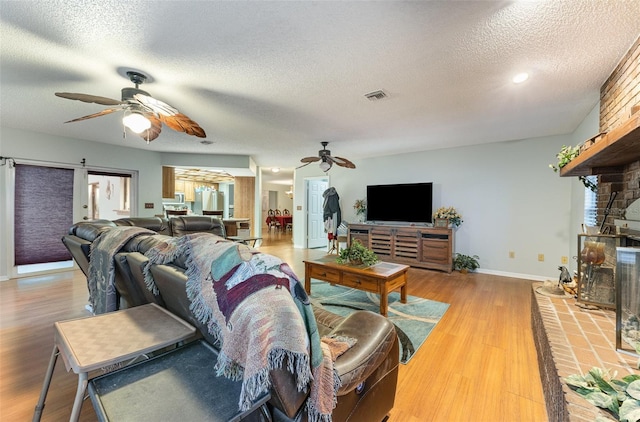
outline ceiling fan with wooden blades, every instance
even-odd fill
[[[205,131],[195,122],[172,106],[152,97],[145,91],[139,89],[139,85],[143,83],[147,78],[144,74],[134,71],[127,71],[126,74],[135,86],[122,88],[122,100],[117,100],[99,96],[78,93],[56,92],[55,95],[62,98],[110,106],[102,111],[65,122],[66,123],[80,121],[102,116],[116,112],[124,111],[123,124],[144,139],[148,143],[158,137],[161,132],[162,123],[176,131],[202,138],[206,137]]]
[[[329,142],[324,141],[320,143],[323,147],[323,149],[318,151],[318,156],[314,156],[302,158],[300,162],[305,163],[301,166],[297,167],[297,169],[301,168],[311,163],[320,161],[320,167],[322,171],[327,172],[331,168],[333,164],[347,168],[354,169],[357,167],[349,160],[344,158],[331,155],[331,151],[326,149]]]

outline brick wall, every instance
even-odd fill
[[[640,36],[621,61],[601,88],[600,123],[600,132],[607,132],[623,124],[631,115],[632,107],[640,105]],[[605,224],[612,233],[615,231],[614,220],[622,217],[626,208],[635,200],[640,198],[640,160],[627,165],[619,171],[599,175],[597,202],[597,220],[600,225],[605,217],[605,210],[610,200],[612,192],[617,192],[616,196]]]

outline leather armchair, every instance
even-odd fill
[[[113,221],[118,226],[132,226],[143,227],[154,231],[161,234],[172,236],[172,229],[169,223],[169,219],[165,218],[157,217],[132,217],[127,218],[122,218]]]
[[[206,216],[188,216],[186,217],[180,216],[169,219],[169,223],[171,227],[172,236],[181,236],[192,233],[202,232],[214,234],[221,237],[226,237],[225,227],[222,221],[216,217]]]

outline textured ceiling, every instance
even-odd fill
[[[0,70],[2,126],[159,151],[171,152],[251,155],[259,166],[292,168],[300,164],[300,158],[316,154],[325,139],[334,154],[351,159],[357,165],[360,158],[406,152],[527,138],[572,132],[598,101],[600,87],[640,33],[640,0],[550,1],[495,2],[491,1],[262,2],[174,1],[0,1]],[[141,70],[152,80],[141,88],[192,118],[205,129],[210,146],[201,144],[201,139],[164,128],[159,138],[148,145],[130,133],[124,140],[120,114],[115,114],[63,125],[65,121],[103,110],[104,106],[54,97],[56,91],[85,93],[120,99],[120,88],[132,85],[122,74],[127,69]],[[520,71],[529,71],[531,78],[519,86],[509,80]],[[383,89],[389,97],[379,101],[369,101],[364,94]]]

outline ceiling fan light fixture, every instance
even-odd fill
[[[525,72],[517,74],[512,78],[513,83],[518,84],[522,83],[529,79],[529,74]]]
[[[331,163],[324,159],[320,162],[319,166],[322,171],[325,172],[329,171],[332,166]]]
[[[145,116],[138,112],[135,111],[125,115],[122,120],[123,124],[128,128],[134,132],[139,134],[147,130],[151,127],[151,123]]]

